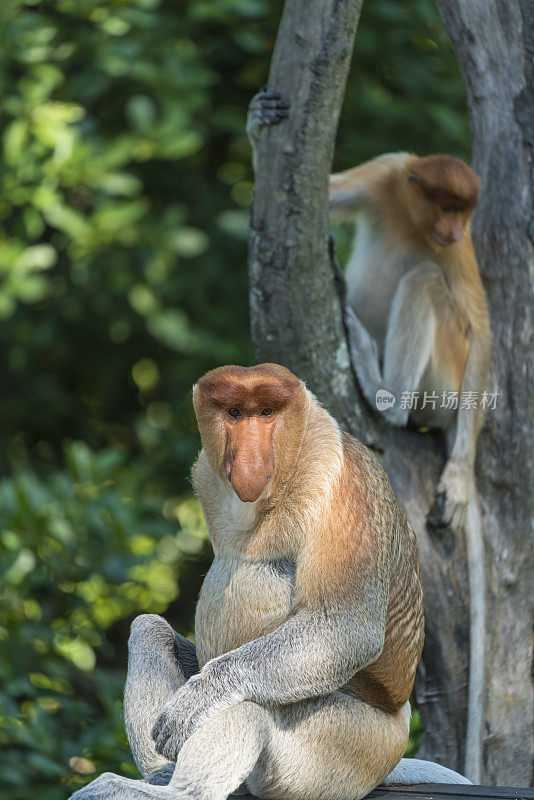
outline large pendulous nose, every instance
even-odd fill
[[[229,438],[229,445],[225,462],[225,470],[234,490],[242,502],[254,502],[259,498],[272,474],[274,467],[274,457],[270,431],[265,425],[261,425],[254,421],[243,421],[236,425]]]

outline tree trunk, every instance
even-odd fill
[[[343,324],[342,311],[335,289],[328,244],[327,185],[337,127],[362,0],[286,0],[271,64],[268,87],[270,91],[279,91],[291,104],[290,117],[285,124],[271,128],[262,135],[257,154],[257,174],[250,237],[250,297],[252,336],[256,351],[263,361],[281,361],[317,390],[319,395],[330,399],[331,412],[348,427],[360,427],[363,413],[353,400],[354,380]],[[332,359],[337,367],[332,371]]]
[[[389,428],[363,402],[350,361],[340,287],[342,283],[328,244],[328,214],[327,185],[335,136],[361,0],[286,0],[270,71],[268,90],[280,92],[291,104],[290,119],[261,135],[257,160],[257,175],[249,244],[251,326],[257,360],[280,362],[299,375],[345,428],[375,449],[388,473],[395,492],[416,531],[425,597],[426,639],[416,686],[416,701],[422,715],[425,732],[420,755],[463,772],[465,761],[466,712],[469,659],[469,600],[466,547],[462,536],[428,530],[425,521],[444,460],[444,442],[437,436]],[[491,589],[491,611],[501,604],[508,609],[521,594],[520,612],[510,623],[514,628],[512,652],[487,653],[491,670],[497,669],[491,691],[497,696],[517,673],[522,678],[530,666],[526,653],[526,562],[526,556],[525,526],[528,515],[527,458],[517,456],[527,440],[527,427],[510,430],[517,397],[525,401],[519,418],[526,424],[527,389],[523,370],[512,371],[510,349],[511,321],[506,328],[503,314],[503,336],[496,335],[495,361],[506,363],[507,388],[522,380],[522,389],[503,397],[496,417],[488,424],[483,441],[487,473],[480,472],[484,521],[492,526],[488,556],[489,574],[498,590]],[[519,773],[496,771],[502,741],[493,738],[499,731],[492,725],[486,779],[517,784]],[[503,225],[494,208],[484,228],[492,252]],[[514,509],[505,504],[504,494],[508,485],[501,475],[506,468],[518,478]],[[517,754],[533,753],[526,730],[528,711],[524,705],[521,722],[521,745],[513,735]],[[514,704],[509,713],[499,705],[502,724],[507,736],[518,720]],[[522,276],[515,291],[509,283],[507,308],[510,321],[517,289],[526,281],[526,263],[517,266]],[[516,162],[521,148],[503,136],[502,147],[516,147],[507,159]],[[520,364],[526,364],[527,337],[522,333]],[[521,217],[521,234],[526,246],[526,210]],[[494,661],[499,658],[509,664],[509,672],[504,672]],[[497,297],[497,288],[489,294],[493,313]],[[509,574],[507,564],[514,558],[514,572]],[[526,705],[526,692],[517,693]],[[521,781],[528,782],[527,774],[521,771]],[[505,287],[499,287],[502,299]]]
[[[533,494],[533,388],[532,384],[534,288],[533,146],[534,142],[534,8],[530,0],[440,0],[441,12],[458,57],[466,88],[472,134],[473,166],[482,179],[481,197],[474,224],[474,241],[489,300],[493,340],[491,385],[500,392],[496,409],[488,418],[478,444],[477,479],[481,500],[488,573],[486,658],[487,664],[483,750],[484,777],[490,783],[527,785],[531,779],[534,738],[532,671],[532,612],[533,582],[532,542]]]

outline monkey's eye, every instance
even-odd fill
[[[268,408],[264,409],[260,412],[261,417],[262,416],[268,416],[272,415],[273,411],[272,409]]]
[[[239,409],[235,407],[232,407],[227,410],[229,415],[234,418],[238,418],[242,415]]]

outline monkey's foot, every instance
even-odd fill
[[[257,144],[262,126],[270,126],[278,124],[289,116],[289,112],[290,104],[282,98],[278,92],[269,92],[262,90],[253,97],[249,105],[246,128],[247,134],[254,148]]]
[[[380,411],[381,413],[388,423],[394,427],[406,427],[409,416],[409,408],[403,408],[399,405],[395,405]],[[379,403],[378,397],[376,397],[376,403]]]
[[[175,787],[153,785],[142,780],[131,779],[111,773],[104,773],[86,786],[75,792],[69,800],[177,800],[179,795]]]
[[[472,487],[472,471],[470,467],[460,462],[449,460],[446,465],[437,487],[434,502],[427,516],[427,522],[433,528],[450,528],[457,531],[464,527],[468,503]]]

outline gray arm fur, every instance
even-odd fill
[[[360,210],[369,205],[370,201],[369,193],[363,184],[351,186],[351,189],[339,188],[336,184],[336,175],[330,177],[329,201],[330,223],[339,223],[346,220],[353,220],[357,215]]]
[[[248,700],[260,703],[286,704],[329,693],[340,688],[358,671],[376,660],[382,651],[384,641],[386,606],[375,602],[371,610],[368,605],[329,613],[322,611],[303,612],[294,616],[273,632],[254,640],[207,663],[200,674],[212,685],[210,691],[216,695],[229,692],[238,694],[240,700]]]
[[[172,761],[193,732],[222,712],[248,700],[264,705],[282,705],[324,695],[341,688],[356,672],[377,659],[383,649],[387,604],[387,591],[382,579],[363,588],[365,601],[345,609],[317,609],[301,611],[274,631],[210,661],[170,698],[160,713],[152,732],[157,752]]]

